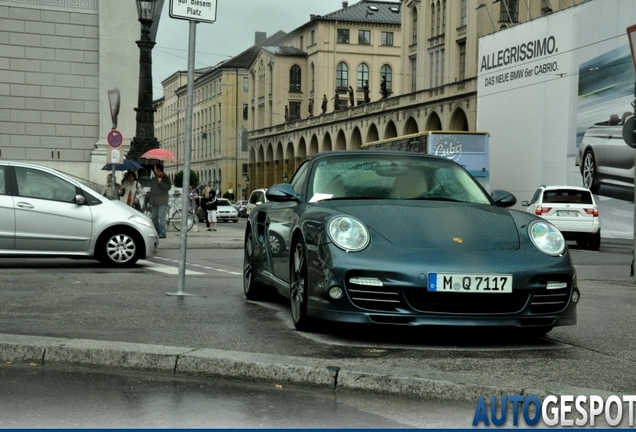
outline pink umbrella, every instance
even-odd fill
[[[159,149],[152,149],[144,153],[141,158],[147,159],[164,160],[177,160],[174,154],[167,150],[158,148]]]

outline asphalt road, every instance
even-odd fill
[[[448,382],[468,382],[503,391],[520,389],[571,393],[584,390],[635,394],[636,332],[633,311],[636,304],[635,287],[628,274],[632,251],[629,244],[604,244],[599,252],[572,249],[572,255],[579,274],[582,298],[579,308],[579,323],[575,326],[555,328],[546,338],[527,340],[516,334],[487,329],[455,330],[440,328],[407,329],[390,327],[378,328],[332,325],[317,333],[299,333],[293,329],[286,300],[278,298],[265,302],[248,302],[243,298],[241,276],[242,251],[238,249],[188,249],[187,262],[186,297],[166,296],[177,289],[178,249],[162,249],[159,256],[134,268],[117,271],[105,268],[95,262],[52,259],[26,260],[0,260],[3,288],[0,292],[0,326],[2,333],[41,336],[127,342],[179,347],[206,348],[264,355],[281,355],[318,360],[326,366],[349,365],[406,379],[417,377]],[[467,393],[456,397],[475,401],[475,394]],[[242,223],[227,226],[240,233]]]

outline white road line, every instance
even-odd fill
[[[144,260],[139,260],[138,264],[142,265],[145,268],[161,273],[172,275],[177,275],[179,272],[179,268],[177,267],[165,265]],[[207,273],[201,272],[197,272],[186,269],[186,275],[204,275]]]
[[[214,272],[223,273],[231,275],[242,276],[242,273],[213,267],[205,266],[197,264],[191,264],[187,263],[188,266],[195,267],[199,267],[205,270],[209,270]],[[179,261],[177,260],[161,257],[156,257],[153,259],[162,260],[171,263],[175,265],[177,269],[178,274],[178,269]],[[186,270],[186,274],[208,274],[206,273],[202,273]]]

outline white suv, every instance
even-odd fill
[[[548,186],[542,185],[535,193],[531,201],[523,201],[522,205],[527,207],[526,211],[542,217],[550,222],[559,229],[566,239],[575,240],[578,246],[598,250],[601,242],[601,226],[599,212],[592,193],[589,189],[581,187],[565,186]]]

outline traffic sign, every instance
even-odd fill
[[[171,0],[169,14],[171,18],[183,19],[191,21],[200,22],[214,23],[216,20],[217,4],[217,0]]]
[[[107,142],[110,147],[115,149],[120,147],[123,143],[123,136],[121,132],[119,130],[115,129],[111,129],[107,135]]]

